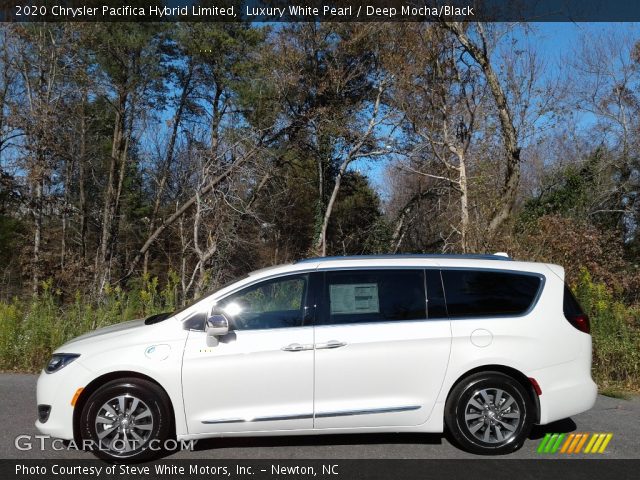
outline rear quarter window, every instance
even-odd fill
[[[533,274],[524,274],[513,272],[474,270],[442,270],[442,275],[449,318],[470,317],[515,316],[524,314],[530,309],[537,297],[542,281],[541,277]]]
[[[565,284],[564,289],[563,306],[563,310],[566,318],[572,318],[577,316],[584,315],[584,312],[571,290],[567,284]]]

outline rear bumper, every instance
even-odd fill
[[[537,380],[541,388],[542,393],[539,397],[540,405],[540,424],[545,424],[570,417],[588,410],[594,406],[597,395],[597,386],[590,376],[591,360],[590,356],[579,358],[573,361],[530,372],[530,376]]]

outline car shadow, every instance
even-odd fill
[[[539,439],[543,437],[548,433],[565,433],[574,432],[577,428],[576,424],[570,417],[565,419],[560,420],[544,425],[534,425],[528,439],[535,440]]]
[[[287,436],[236,437],[215,438],[199,440],[192,451],[199,451],[213,449],[246,448],[282,447],[297,446],[322,446],[345,445],[402,444],[413,444],[418,443],[438,445],[442,443],[443,434],[435,433],[381,433],[355,434],[334,434]]]

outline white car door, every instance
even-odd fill
[[[230,331],[216,346],[208,346],[205,331],[191,331],[186,342],[183,363],[183,392],[187,425],[190,434],[276,430],[310,429],[313,425],[313,335],[312,317],[306,304],[309,288],[309,275],[296,274],[259,282],[230,295],[219,301],[217,307],[229,319]]]
[[[315,332],[315,416],[314,425],[316,429],[420,425],[428,419],[440,390],[446,370],[451,346],[451,329],[446,313],[439,274],[436,269],[426,272],[421,269],[375,270],[326,271],[321,306],[317,316]],[[431,289],[428,320],[425,293],[426,286]]]

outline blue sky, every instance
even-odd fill
[[[585,35],[588,37],[596,34],[601,33],[615,29],[627,29],[631,31],[638,31],[638,25],[633,23],[616,24],[603,22],[595,23],[547,22],[529,23],[533,30],[533,36],[538,40],[538,51],[542,56],[551,60],[550,66],[557,67],[562,60],[562,55],[570,55],[575,48],[579,46]]]
[[[636,24],[628,23],[620,24],[604,23],[538,22],[540,23],[529,23],[528,39],[532,43],[540,58],[544,60],[546,68],[542,73],[543,81],[545,75],[554,76],[558,74],[563,65],[583,40],[599,33],[616,29],[628,29],[634,32],[638,32],[638,37],[640,41],[640,27]],[[388,165],[382,161],[361,160],[352,164],[352,168],[356,169],[368,177],[375,188],[384,195],[385,171]],[[526,41],[527,37],[522,31],[517,30],[513,37],[519,41]],[[582,120],[586,125],[593,120],[585,116]]]

